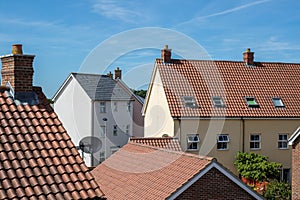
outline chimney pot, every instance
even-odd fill
[[[247,48],[245,52],[243,54],[243,58],[244,62],[248,65],[254,65],[254,52],[251,52],[250,48]]]
[[[164,49],[161,50],[161,56],[163,60],[163,62],[168,63],[172,62],[171,61],[171,49],[168,48],[168,45],[166,45],[165,44]]]
[[[12,54],[23,54],[22,48],[22,44],[13,44],[12,47]]]
[[[115,70],[115,79],[121,79],[122,77],[122,71],[118,66]]]

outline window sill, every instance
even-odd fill
[[[199,151],[199,149],[188,149],[185,151]]]
[[[219,151],[228,151],[230,149],[228,148],[226,149],[216,149]]]
[[[262,149],[260,148],[250,148],[250,150],[254,151],[258,151]]]

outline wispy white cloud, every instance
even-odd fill
[[[262,43],[258,46],[261,50],[266,51],[276,51],[293,50],[300,50],[300,46],[295,45],[285,41],[280,41],[277,37],[273,36],[266,41]]]
[[[23,26],[40,27],[53,27],[57,25],[57,22],[41,21],[37,21],[25,19],[19,18],[14,18],[0,17],[0,23],[3,24],[18,25]]]
[[[133,9],[128,7],[129,3],[128,4],[127,0],[125,5],[122,5],[120,1],[112,0],[95,0],[94,2],[93,0],[92,10],[93,12],[101,15],[107,18],[120,20],[132,23],[134,23],[136,19],[136,17],[140,17],[143,15],[137,11]]]
[[[203,16],[199,16],[191,19],[187,21],[180,23],[180,25],[185,25],[190,23],[194,23],[196,21],[200,21],[205,19],[222,15],[228,14],[239,11],[243,9],[244,9],[260,4],[265,3],[271,0],[259,0],[250,3],[239,6],[229,9],[218,12]]]

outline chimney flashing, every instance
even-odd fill
[[[8,57],[21,57],[19,56],[28,57],[35,57],[35,55],[25,54],[6,54],[8,55],[4,55],[0,56],[0,59]]]

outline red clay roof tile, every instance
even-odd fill
[[[39,95],[40,104],[31,106],[29,105],[16,105],[5,92],[0,92],[0,120],[1,124],[0,131],[0,177],[1,181],[0,188],[0,198],[3,199],[92,199],[100,199],[104,198],[104,194],[96,183],[93,188],[87,188],[82,186],[80,182],[95,183],[94,179],[80,157],[78,152],[56,115],[45,99],[46,99],[40,89],[36,88],[33,90]],[[78,183],[76,187],[69,186],[71,182]],[[73,161],[70,165],[68,161]]]
[[[300,95],[294,92],[299,88],[300,84],[298,80],[300,73],[300,64],[282,63],[256,62],[254,67],[246,66],[244,62],[226,61],[190,60],[172,60],[172,63],[163,63],[161,59],[156,59],[156,65],[160,74],[170,111],[173,117],[208,117],[215,116],[238,117],[300,117],[300,105],[298,102]],[[199,108],[186,108],[182,100],[182,96],[194,96]],[[221,96],[225,104],[224,108],[215,108],[212,101],[212,96]],[[244,98],[247,97],[255,97],[259,104],[259,108],[249,108]],[[280,97],[286,107],[280,108],[275,108],[272,101],[272,97]]]
[[[155,147],[167,149],[177,151],[182,151],[181,148],[179,141],[177,138],[168,137],[156,138],[144,138],[132,137],[131,139],[130,137],[130,142],[131,142],[148,145]]]
[[[107,199],[166,199],[173,193],[197,174],[212,162],[212,158],[206,157],[199,158],[199,156],[177,151],[173,151],[141,144],[130,142],[94,169],[92,172],[101,188],[105,191]]]

